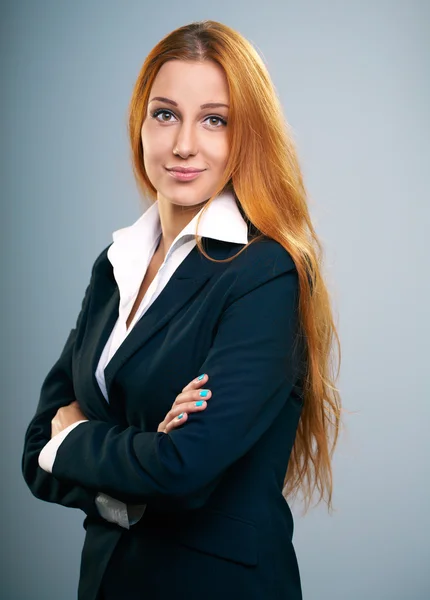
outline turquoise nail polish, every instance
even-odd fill
[[[203,405],[203,401],[197,401],[196,403],[195,401],[195,406],[201,406]]]
[[[180,419],[183,417],[183,413],[179,414],[177,418]]]
[[[197,379],[199,381],[200,381],[204,378],[205,374],[201,374]]]
[[[199,396],[204,397],[206,397],[208,393],[208,390],[202,390],[201,392],[200,390]]]

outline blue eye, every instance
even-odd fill
[[[159,121],[160,122],[169,123],[173,121],[167,120],[161,120],[157,118],[160,114],[166,114],[174,116],[174,112],[173,114],[170,110],[162,109],[158,109],[151,113],[151,117]],[[207,117],[206,116],[205,121],[209,119],[214,119],[221,123],[222,126],[226,126],[228,122],[224,119],[218,116],[214,115],[211,115]],[[217,125],[212,128],[217,128],[221,127]]]

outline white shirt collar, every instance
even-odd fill
[[[161,227],[157,200],[130,226],[113,231],[113,242],[108,251],[108,257],[114,268],[127,261],[129,268],[133,268],[133,263],[140,263],[144,261],[148,264],[158,242],[161,232]],[[238,208],[233,192],[229,190],[221,193],[214,199],[202,217],[199,226],[198,235],[223,241],[242,244],[248,243],[248,230],[247,225]],[[177,236],[169,249],[164,262],[168,259],[172,252],[180,245],[194,238],[198,218],[204,207],[202,208]]]

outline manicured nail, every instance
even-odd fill
[[[204,397],[206,397],[208,393],[208,390],[201,390],[199,394],[199,396]]]
[[[201,374],[197,379],[199,381],[200,381],[204,378],[205,374]]]
[[[177,418],[180,419],[183,417],[183,413],[182,413],[178,415]]]
[[[201,406],[203,405],[203,401],[197,401],[196,403],[195,401],[195,406]]]

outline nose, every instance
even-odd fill
[[[182,158],[186,158],[191,155],[195,155],[197,151],[197,137],[193,128],[193,125],[191,124],[182,123],[179,129],[178,133],[174,142],[173,150],[176,150],[175,154],[179,154]]]

